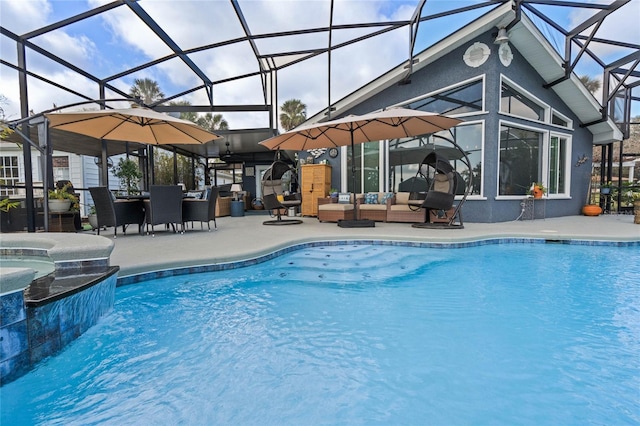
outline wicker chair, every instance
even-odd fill
[[[183,222],[192,222],[192,229],[193,227],[193,221],[201,221],[201,229],[203,229],[203,223],[206,222],[208,226],[208,230],[211,231],[210,225],[210,221],[214,220],[214,228],[217,228],[216,215],[216,203],[218,198],[219,190],[216,186],[207,190],[205,194],[205,199],[184,199],[182,205],[182,218]]]
[[[96,210],[97,222],[98,223],[97,232],[99,236],[101,227],[114,227],[114,238],[117,238],[117,227],[122,226],[123,234],[126,234],[126,229],[129,224],[138,224],[138,233],[142,233],[143,226],[145,219],[145,215],[142,200],[115,200],[107,187],[91,187],[89,190]]]
[[[281,160],[276,160],[264,173],[262,181],[262,188],[263,202],[265,209],[273,214],[277,218],[274,220],[268,220],[263,222],[264,225],[290,225],[304,223],[299,219],[282,219],[282,211],[286,212],[289,208],[300,206],[302,202],[301,193],[285,194],[283,187],[282,177],[289,172],[294,188],[297,182],[295,170],[288,164]]]
[[[462,219],[460,211],[460,207],[464,199],[454,208],[455,195],[464,190],[464,181],[452,166],[447,158],[432,151],[424,158],[419,167],[418,174],[431,184],[429,187],[422,203],[422,208],[426,208],[430,219],[436,218],[437,223],[433,225],[425,223],[415,223],[411,226],[418,227],[431,227],[436,226],[455,227],[453,226],[462,227]],[[454,224],[455,219],[459,219],[459,225]]]
[[[174,233],[176,232],[176,224],[182,226],[181,233],[184,233],[184,226],[182,214],[182,207],[183,195],[182,188],[177,185],[152,185],[150,188],[150,196],[149,200],[145,200],[145,207],[147,231],[149,235],[149,226],[151,226],[151,234],[155,237],[154,226],[160,224],[171,225]]]

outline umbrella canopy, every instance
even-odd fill
[[[433,113],[403,108],[395,108],[358,116],[354,115],[335,120],[303,126],[261,142],[259,143],[271,149],[300,150],[335,147],[380,140],[416,136],[446,130],[459,124],[460,120]]]
[[[127,109],[110,109],[94,111],[84,111],[61,113],[49,113],[45,115],[49,121],[49,127],[89,136],[99,139],[103,139],[141,143],[153,145],[176,144],[202,144],[221,137],[198,126],[193,122],[177,118],[145,108],[129,108]]]
[[[263,141],[259,143],[271,149],[298,150],[307,150],[317,148],[326,148],[350,145],[352,152],[352,162],[351,166],[354,195],[355,200],[356,177],[354,159],[354,145],[358,143],[415,136],[446,130],[459,124],[460,120],[433,113],[403,108],[393,108],[358,116],[352,115],[339,119],[301,127]],[[375,226],[373,221],[356,221],[339,221],[338,226],[349,227]],[[357,203],[355,208],[357,217]]]

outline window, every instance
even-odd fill
[[[569,119],[565,116],[556,111],[552,111],[552,118],[551,123],[557,126],[559,126],[567,128],[572,128],[573,123],[571,122],[573,121]]]
[[[524,196],[533,182],[543,181],[542,166],[543,136],[541,132],[513,127],[506,125],[501,125],[500,129],[499,166],[499,188],[498,195],[515,195]]]
[[[62,180],[70,180],[69,163],[69,156],[55,156],[52,158],[53,170],[54,182]]]
[[[569,151],[570,149],[569,138],[553,135],[550,137],[549,156],[549,169],[548,196],[565,194],[569,195],[569,189],[568,184],[570,180],[567,175],[570,168],[567,164],[570,158]]]
[[[551,134],[546,142],[544,133],[538,130],[521,128],[502,124],[500,134],[499,183],[498,195],[503,196],[515,195],[520,196],[525,196],[533,182],[543,182],[547,188],[549,197],[556,195],[569,195],[571,146],[569,137],[564,135]]]
[[[3,185],[14,186],[18,184],[19,180],[19,165],[17,156],[0,156],[0,181]],[[13,195],[17,193],[16,189],[12,188],[0,188],[0,195]]]
[[[354,149],[355,153],[355,157],[352,162],[352,154],[350,146],[344,147],[346,151],[345,159],[347,168],[345,177],[347,181],[347,191],[353,192],[353,177],[351,167],[355,164],[355,179],[356,193],[377,192],[381,190],[380,168],[381,152],[379,140],[355,145]]]
[[[534,101],[532,96],[525,95],[523,90],[516,89],[514,84],[508,83],[503,79],[501,87],[501,96],[500,111],[506,113],[523,118],[539,121],[545,121],[545,107],[541,106],[537,101]]]
[[[395,192],[413,192],[427,190],[420,186],[421,182],[414,182],[420,162],[431,152],[440,150],[449,159],[456,170],[468,182],[468,168],[464,163],[456,150],[452,150],[451,137],[466,152],[470,162],[473,176],[470,195],[481,195],[482,171],[483,126],[482,122],[461,124],[449,131],[440,132],[436,134],[413,138],[396,139],[389,141],[389,188]]]
[[[449,115],[454,115],[466,113],[474,113],[484,111],[483,98],[483,80],[479,79],[430,95],[403,105],[406,108]]]

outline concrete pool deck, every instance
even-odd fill
[[[162,227],[157,225],[155,236],[137,234],[137,227],[131,228],[126,236],[118,233],[110,264],[120,267],[119,277],[175,268],[214,264],[254,258],[294,244],[314,241],[355,239],[413,241],[443,243],[464,242],[498,238],[535,238],[551,240],[569,240],[640,241],[640,225],[634,224],[633,215],[603,215],[596,217],[577,216],[497,223],[465,223],[464,229],[417,229],[406,223],[376,223],[375,228],[340,228],[334,223],[321,223],[314,217],[303,217],[303,224],[284,226],[266,226],[261,223],[269,218],[266,214],[251,214],[241,217],[222,217],[217,219],[218,228],[209,232],[200,229],[200,224],[196,222],[193,229],[189,226],[184,235],[161,231]],[[102,236],[112,238],[113,228],[101,232]]]

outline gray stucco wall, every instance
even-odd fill
[[[410,84],[392,86],[355,107],[345,114],[362,114],[408,100],[481,75],[485,76],[485,105],[486,113],[460,117],[467,121],[483,120],[485,124],[483,170],[484,187],[482,199],[468,199],[463,208],[463,217],[465,221],[476,222],[502,222],[516,219],[521,211],[521,200],[497,200],[499,129],[500,120],[542,130],[550,130],[571,136],[572,144],[570,163],[571,182],[570,191],[570,198],[556,199],[549,199],[542,203],[536,203],[537,216],[553,217],[579,214],[585,201],[591,169],[590,160],[576,168],[576,157],[585,155],[591,160],[592,144],[592,135],[587,129],[581,128],[577,118],[553,90],[543,88],[544,82],[533,67],[511,46],[514,57],[510,65],[506,68],[501,62],[498,55],[498,45],[493,44],[494,35],[490,31],[447,54],[436,62],[425,67],[412,75]],[[569,119],[573,120],[573,130],[558,127],[499,114],[501,73]],[[491,53],[487,61],[477,68],[468,67],[462,58],[467,48],[478,41],[489,46]]]

